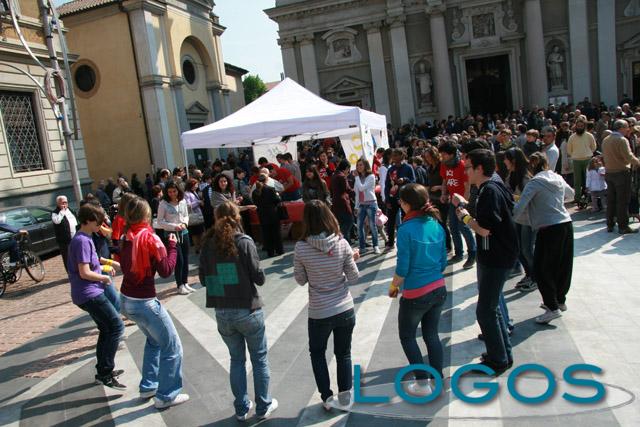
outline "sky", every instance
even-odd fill
[[[227,28],[222,36],[222,45],[224,61],[248,70],[251,75],[258,74],[264,82],[280,81],[280,74],[283,70],[282,59],[279,47],[277,43],[277,24],[268,18],[263,10],[275,6],[275,0],[215,0],[214,12],[220,17],[220,24]],[[56,4],[65,3],[70,0],[57,0]]]
[[[215,0],[214,12],[220,17],[220,23],[227,28],[222,36],[223,53],[224,61],[248,70],[250,74],[257,74],[266,82],[280,80],[280,73],[283,72],[282,58],[277,41],[278,37],[277,33],[278,25],[267,17],[263,10],[275,6],[275,0]]]

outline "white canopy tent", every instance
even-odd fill
[[[386,117],[357,107],[336,105],[317,96],[289,78],[285,79],[265,94],[240,110],[214,123],[182,133],[182,141],[184,149],[213,148],[227,148],[269,145],[276,146],[282,143],[321,138],[340,137],[346,154],[350,161],[364,155],[371,160],[376,147],[388,147],[386,135]]]

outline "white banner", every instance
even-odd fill
[[[350,134],[342,136],[340,136],[340,142],[344,151],[346,159],[350,162],[351,166],[351,170],[354,170],[358,160],[363,156],[363,144],[361,135],[359,131],[355,129],[355,133]]]
[[[297,161],[298,157],[297,146],[297,142],[280,142],[280,143],[264,145],[257,145],[253,146],[254,161],[256,165],[259,158],[264,157],[271,163],[278,164],[276,157],[279,154],[291,153],[293,161]]]

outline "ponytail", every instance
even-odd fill
[[[217,256],[222,257],[234,257],[238,255],[238,251],[235,242],[235,235],[238,230],[238,222],[232,217],[225,216],[216,220],[214,227],[215,243],[215,248]]]
[[[215,211],[215,224],[206,234],[204,238],[204,243],[213,238],[216,255],[221,258],[236,257],[238,253],[237,247],[235,241],[235,234],[243,231],[241,224],[242,220],[237,206],[228,200],[217,207]]]
[[[436,220],[440,222],[441,221],[441,217],[440,212],[436,207],[432,205],[430,201],[428,201],[421,209],[424,214],[431,217]]]

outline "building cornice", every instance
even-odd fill
[[[149,11],[157,15],[164,15],[167,10],[167,4],[162,0],[127,0],[122,3],[122,9],[128,12],[140,9],[144,10]]]
[[[299,19],[304,17],[324,14],[328,12],[337,10],[355,8],[365,4],[369,1],[367,0],[309,0],[298,3],[263,10],[271,19],[277,22],[279,21]]]

